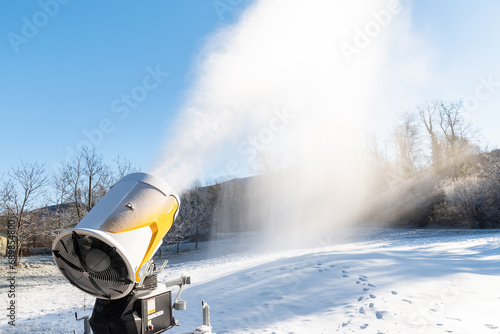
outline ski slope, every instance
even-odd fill
[[[288,249],[279,249],[264,243],[258,234],[236,234],[220,235],[218,240],[201,243],[196,251],[193,244],[182,244],[180,255],[176,255],[174,246],[162,248],[163,259],[169,258],[168,268],[160,276],[160,282],[175,278],[184,273],[190,273],[193,283],[185,288],[181,298],[187,301],[187,310],[173,312],[180,325],[166,333],[191,333],[202,322],[201,298],[210,303],[212,326],[215,333],[412,333],[500,333],[500,292],[498,288],[500,280],[500,231],[412,230],[377,229],[341,229],[333,236],[327,236],[303,246],[289,245]],[[73,333],[74,329],[83,334],[83,323],[74,320],[74,311],[80,316],[91,314],[93,299],[72,286],[61,276],[49,257],[33,257],[24,260],[30,268],[19,270],[16,275],[17,308],[15,329],[2,320],[0,333]],[[7,292],[5,261],[2,260],[0,292],[5,297]],[[2,298],[2,309],[7,309],[6,298]]]

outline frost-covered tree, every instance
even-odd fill
[[[479,150],[476,142],[478,134],[478,130],[473,127],[471,123],[467,121],[464,115],[463,102],[460,100],[453,101],[436,100],[417,105],[417,112],[429,136],[430,141],[431,161],[433,166],[438,167],[456,167],[465,160],[472,154],[478,154]]]
[[[458,222],[462,222],[466,225],[460,227],[467,227],[475,229],[480,227],[479,213],[480,209],[484,206],[485,202],[484,190],[486,185],[485,180],[477,175],[471,175],[469,176],[447,180],[443,185],[443,190],[445,197],[446,213],[448,217]]]
[[[2,186],[0,197],[2,198],[0,202],[9,219],[15,220],[15,236],[17,241],[17,245],[15,255],[15,265],[20,266],[21,252],[26,243],[29,239],[31,229],[25,228],[34,223],[31,219],[32,215],[33,205],[42,193],[48,181],[44,165],[37,162],[30,163],[21,161],[18,167],[12,168]]]

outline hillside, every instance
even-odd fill
[[[187,310],[173,313],[181,324],[167,333],[188,333],[201,324],[201,298],[211,305],[211,321],[215,332],[220,334],[253,333],[299,334],[306,333],[497,333],[500,326],[496,310],[500,296],[495,291],[500,270],[496,263],[500,238],[499,231],[359,229],[342,229],[311,244],[294,245],[294,249],[279,249],[257,233],[218,235],[218,240],[202,242],[197,250],[187,243],[181,246],[181,254],[175,255],[175,247],[163,247],[163,257],[169,259],[169,264],[159,281],[167,281],[187,272],[192,276],[192,284],[186,287],[182,296],[187,302]],[[16,334],[83,332],[83,324],[74,320],[74,311],[80,316],[91,314],[93,300],[67,282],[53,265],[50,257],[32,257],[27,260],[31,269],[21,269],[17,272],[19,309]],[[1,323],[0,332],[9,327],[6,323]],[[2,269],[0,276],[3,280],[6,274]]]

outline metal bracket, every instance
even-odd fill
[[[159,270],[153,270],[155,269],[155,265],[154,260],[150,260],[144,264],[139,271],[138,275],[140,280],[137,284],[138,287],[143,287],[143,284],[146,277],[151,275],[153,274],[157,274],[164,270],[165,267],[169,260],[165,260]]]
[[[179,301],[179,298],[182,292],[184,286],[188,284],[191,284],[191,279],[189,275],[185,274],[184,274],[179,278],[165,283],[166,287],[179,286],[179,290],[177,294],[176,298],[172,306],[172,310],[184,310],[186,307],[186,302],[184,301]]]
[[[160,268],[160,269],[157,270],[152,272],[152,274],[158,274],[163,271],[165,267],[168,262],[168,260],[165,260]]]

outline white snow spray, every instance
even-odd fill
[[[249,6],[234,25],[224,27],[209,39],[199,58],[195,82],[189,91],[184,105],[170,131],[162,157],[153,171],[182,192],[197,178],[218,177],[232,178],[255,174],[263,174],[248,185],[244,199],[247,203],[243,218],[258,228],[265,226],[272,236],[282,239],[287,233],[300,239],[328,227],[351,223],[363,207],[367,189],[371,184],[367,171],[369,164],[363,150],[366,129],[380,126],[380,119],[390,117],[416,100],[408,92],[408,86],[426,79],[426,61],[413,49],[419,46],[411,32],[407,11],[402,3],[393,0],[341,1],[261,0]]]

